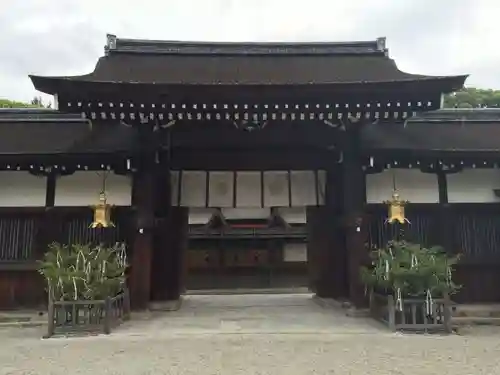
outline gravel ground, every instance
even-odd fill
[[[344,317],[341,312],[316,306],[308,296],[212,296],[189,298],[179,313],[142,315],[119,329],[109,336],[40,339],[43,330],[39,328],[9,329],[0,330],[0,374],[186,374],[281,374],[285,375],[326,374],[394,374],[417,375],[423,374],[460,375],[500,374],[500,329],[476,328],[467,330],[464,336],[454,335],[444,336],[391,334],[369,320]]]

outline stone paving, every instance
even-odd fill
[[[244,296],[187,296],[180,312],[141,314],[109,336],[40,339],[44,328],[7,328],[0,330],[0,374],[197,374],[281,374],[285,375],[328,374],[346,374],[465,375],[500,374],[500,329],[471,329],[466,336],[442,336],[393,334],[368,319],[346,317],[341,310],[320,307],[307,295],[248,295]]]

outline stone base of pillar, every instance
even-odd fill
[[[149,306],[149,310],[152,311],[163,311],[167,312],[172,311],[176,311],[180,309],[182,304],[182,297],[176,300],[166,301],[150,302]]]

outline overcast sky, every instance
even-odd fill
[[[26,101],[36,95],[27,74],[52,75],[84,74],[92,71],[98,57],[102,55],[106,33],[113,33],[119,37],[179,40],[243,41],[328,41],[371,40],[386,35],[390,54],[396,61],[400,69],[413,73],[441,75],[470,74],[467,86],[500,89],[500,0],[263,0],[3,0],[9,4],[0,10],[0,97]]]

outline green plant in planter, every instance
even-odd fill
[[[97,300],[116,295],[122,291],[125,285],[126,255],[124,247],[117,244],[115,247],[110,247],[75,244],[70,246],[52,243],[40,264],[39,272],[46,280],[48,291],[52,300],[57,301],[82,300]]]
[[[385,248],[376,250],[371,254],[372,260],[372,267],[361,267],[361,277],[365,285],[373,291],[384,294],[393,293],[399,301],[404,297],[421,297],[429,299],[441,297],[445,294],[451,294],[457,291],[459,287],[452,281],[452,268],[458,262],[458,257],[450,257],[439,247],[424,248],[420,245],[409,243],[405,241],[390,241]]]

